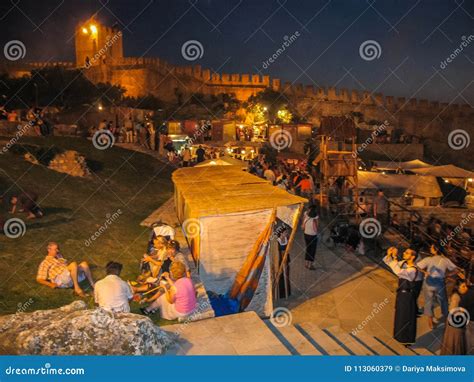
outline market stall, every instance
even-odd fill
[[[269,315],[273,310],[272,295],[272,287],[281,275],[303,206],[307,199],[292,195],[281,189],[271,185],[265,180],[242,171],[236,166],[203,166],[205,167],[183,168],[175,171],[172,176],[175,187],[175,199],[177,215],[189,243],[201,277],[207,290],[219,294],[224,294],[238,301],[241,310],[253,310],[262,315]],[[289,246],[282,261],[275,261],[270,249],[272,240],[277,240],[274,232],[277,221],[283,222],[292,229]]]

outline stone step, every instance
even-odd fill
[[[334,326],[322,330],[331,337],[337,342],[341,344],[348,349],[349,352],[354,355],[374,355],[376,352],[372,351],[365,346],[364,346],[352,336],[339,327]]]
[[[361,342],[366,346],[370,348],[376,355],[396,355],[398,354],[388,348],[371,336],[362,332],[357,332],[357,334],[355,335],[349,334]]]
[[[416,355],[418,354],[401,344],[392,338],[387,336],[375,336],[374,338],[381,342],[384,345],[388,347],[392,350],[399,355]]]
[[[174,347],[167,352],[167,354],[174,355],[286,355],[288,356],[292,354],[288,350],[255,312],[251,311],[192,322],[162,326],[162,329],[167,332],[178,336],[178,340]]]
[[[424,355],[429,356],[427,355],[431,356],[436,355],[428,349],[421,347],[412,347],[414,346],[410,347],[411,350],[419,355]]]
[[[265,320],[266,325],[270,328],[275,335],[290,352],[293,355],[322,355],[322,353],[309,342],[297,328],[292,325],[282,326],[276,326],[272,324],[270,320]]]
[[[339,344],[339,343],[332,338],[319,327],[315,324],[308,322],[299,324],[295,325],[295,326],[308,341],[324,355],[350,355],[350,352]]]

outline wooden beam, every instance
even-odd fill
[[[284,269],[286,269],[286,264],[291,247],[298,228],[298,225],[301,214],[305,204],[300,204],[300,205],[294,219],[294,223],[292,229],[288,242],[288,244],[283,255],[282,260],[275,278],[273,287],[274,295],[276,295],[276,291],[278,287],[279,280]]]

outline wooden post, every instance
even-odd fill
[[[352,139],[352,146],[354,173],[354,188],[353,197],[355,212],[354,210],[355,214],[356,223],[360,223],[359,203],[358,196],[359,198],[358,181],[358,155],[356,154],[357,150],[356,138],[354,136]]]
[[[284,269],[286,269],[286,265],[288,258],[289,252],[297,230],[299,221],[304,205],[305,204],[301,203],[296,214],[294,219],[294,223],[288,242],[288,244],[283,255],[282,260],[275,278],[273,287],[274,291],[275,296],[278,286],[279,280]]]

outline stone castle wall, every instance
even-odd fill
[[[119,57],[115,58],[109,57],[106,61],[83,69],[86,76],[93,82],[108,82],[122,86],[127,90],[127,95],[137,97],[152,94],[165,101],[174,102],[180,97],[194,93],[202,93],[206,95],[225,93],[234,93],[237,99],[244,102],[251,96],[269,87],[277,91],[282,91],[296,107],[299,114],[306,116],[315,122],[322,116],[346,115],[352,112],[361,112],[366,120],[388,121],[409,126],[414,130],[418,129],[417,123],[424,119],[423,126],[427,123],[438,124],[434,117],[447,118],[474,117],[474,110],[467,104],[451,104],[421,99],[408,99],[404,97],[385,96],[379,93],[372,94],[368,91],[362,91],[321,87],[317,88],[311,85],[293,84],[287,83],[281,84],[280,80],[256,74],[242,74],[214,73],[199,66],[174,66],[158,58]],[[71,62],[33,62],[29,63],[9,63],[2,65],[3,72],[7,72],[14,76],[20,76],[28,73],[32,70],[44,67],[59,66],[72,69],[78,66]]]

